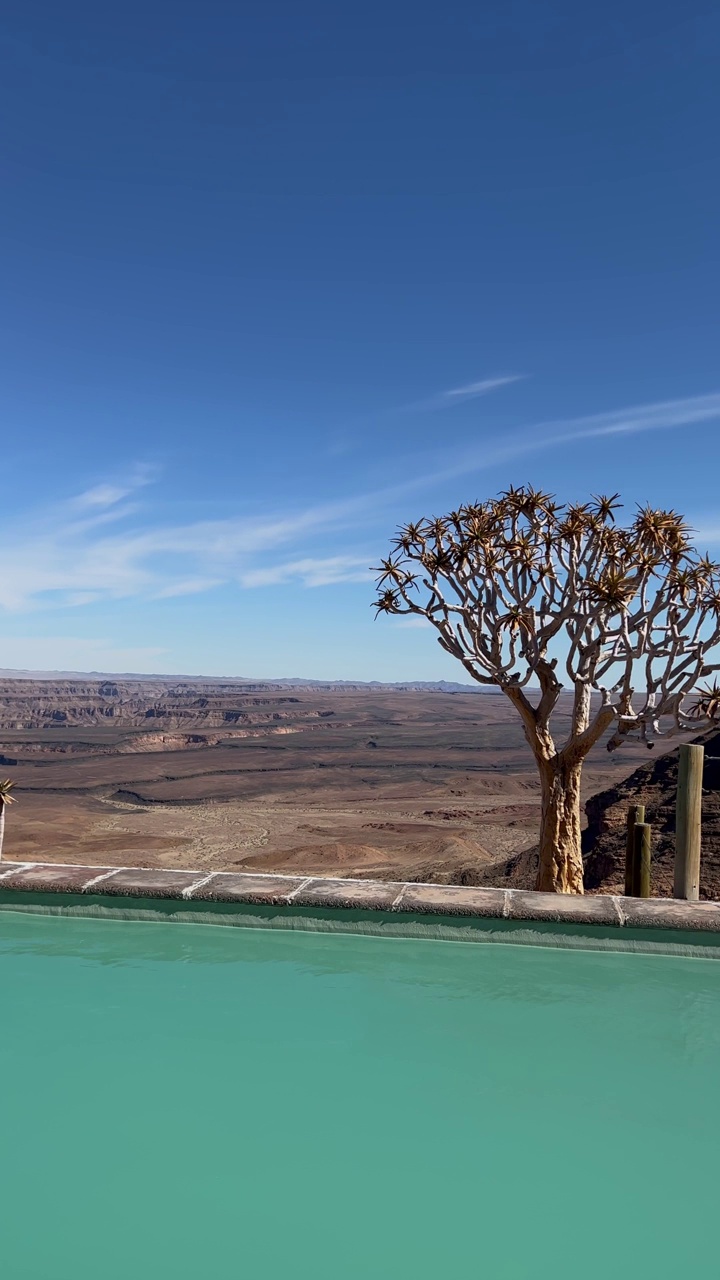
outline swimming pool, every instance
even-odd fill
[[[226,1278],[486,1277],[490,1280],[715,1275],[720,1134],[720,963],[710,959],[254,929],[50,917],[0,913],[0,1087],[3,1104],[0,1218],[4,1280],[94,1280]]]

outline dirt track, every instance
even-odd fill
[[[7,858],[217,869],[245,868],[489,884],[507,874],[506,860],[534,848],[539,816],[538,784],[516,715],[501,695],[381,691],[349,692],[288,691],[241,697],[236,689],[207,698],[195,687],[166,707],[156,690],[144,696],[152,703],[151,729],[138,694],[96,699],[59,685],[51,699],[45,690],[37,726],[31,727],[33,702],[29,688],[21,719],[17,704],[6,704],[0,732],[0,752],[15,765],[0,765],[17,783],[19,804],[9,813],[5,849]],[[620,780],[647,758],[645,750],[633,746],[611,757],[600,749],[586,771],[586,794]]]

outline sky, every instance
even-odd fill
[[[0,667],[364,680],[467,679],[429,631],[400,619],[374,619],[372,573],[400,523],[492,495],[510,484],[533,483],[567,501],[620,489],[630,519],[636,502],[673,506],[690,518],[700,548],[720,557],[720,263],[719,236],[720,6],[701,0],[610,0],[598,7],[567,0],[163,0],[107,5],[91,0],[5,0],[0,41],[1,160],[0,427],[3,487],[0,505]]]

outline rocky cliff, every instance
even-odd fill
[[[652,891],[654,896],[672,896],[675,843],[675,813],[678,771],[678,754],[677,749],[642,766],[616,786],[592,796],[586,803],[588,825],[583,837],[586,888],[590,891],[623,893],[624,881],[627,809],[632,802],[646,805],[646,820],[653,826],[653,854]],[[701,898],[720,900],[720,733],[712,733],[696,740],[705,744],[706,755],[703,794],[703,847],[701,873]]]
[[[81,683],[66,681],[55,682],[13,679],[0,682],[0,731],[25,731],[66,726],[114,725],[142,729],[204,727],[211,728],[278,721],[290,718],[299,699],[269,686],[226,684],[174,684],[170,683],[91,681]]]

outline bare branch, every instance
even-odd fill
[[[677,512],[641,507],[626,528],[617,524],[618,494],[594,497],[589,503],[560,507],[550,495],[520,486],[485,502],[468,504],[444,517],[422,520],[399,529],[392,555],[378,568],[378,613],[424,615],[437,630],[440,646],[457,658],[474,681],[502,689],[518,709],[535,754],[546,758],[555,751],[549,724],[562,689],[556,666],[561,657],[574,694],[571,733],[560,755],[581,759],[614,720],[616,725],[610,749],[633,735],[650,743],[659,735],[695,730],[720,717],[718,684],[700,690],[687,712],[683,704],[701,680],[720,668],[716,653],[720,642],[720,566],[691,548],[686,523]],[[552,655],[550,646],[567,636],[567,651]],[[540,688],[537,704],[523,690],[534,683]],[[592,692],[602,699],[592,716]]]

